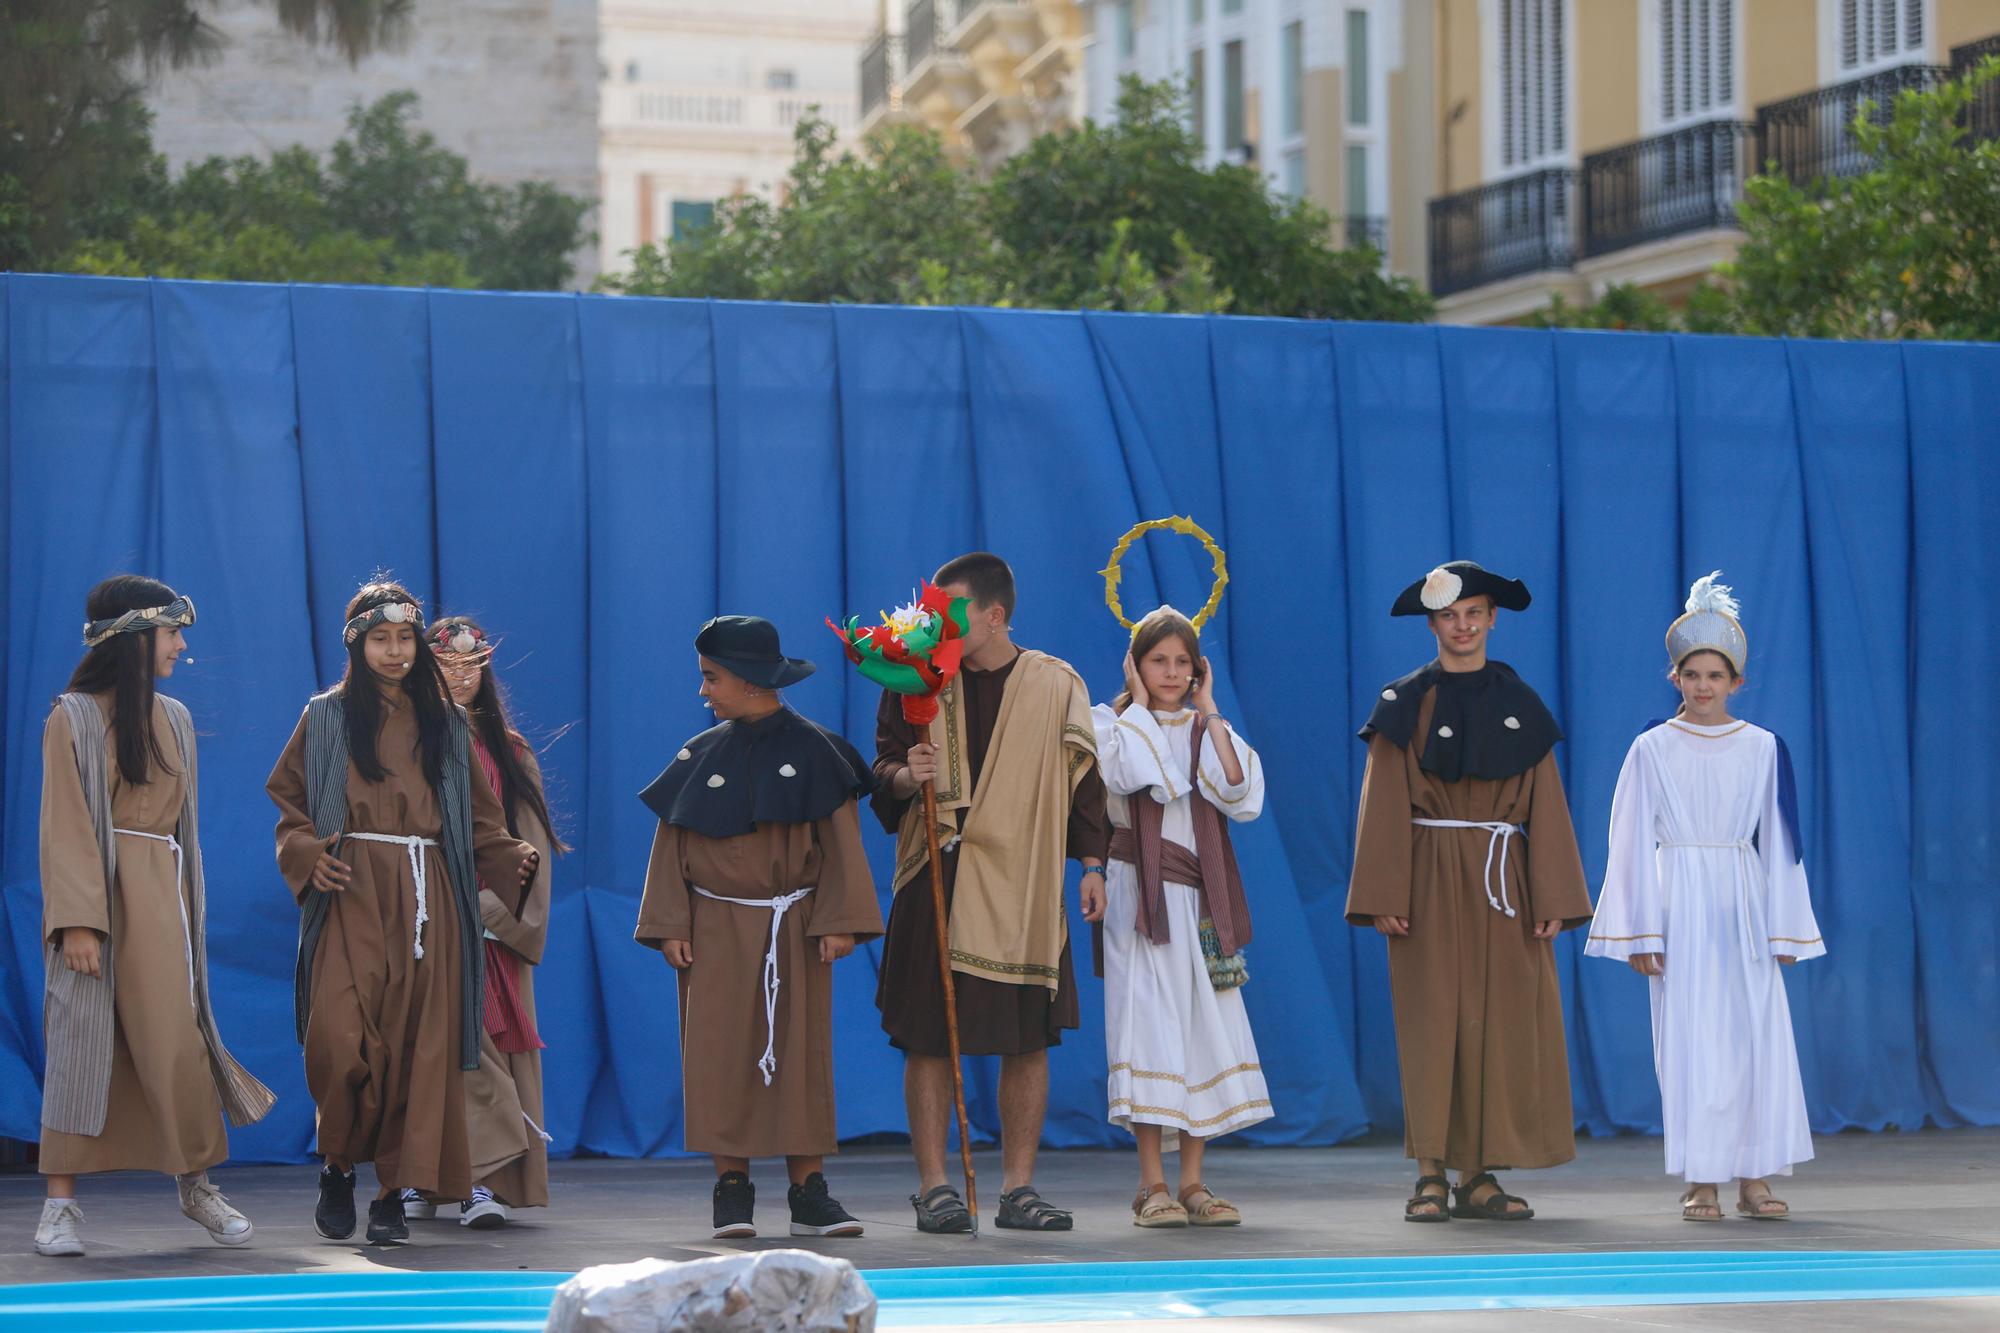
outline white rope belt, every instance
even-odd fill
[[[1737,912],[1740,930],[1744,938],[1746,957],[1754,962],[1763,956],[1762,946],[1765,934],[1757,921],[1757,903],[1753,902],[1751,892],[1737,894]],[[1733,851],[1750,860],[1753,884],[1762,874],[1756,863],[1756,849],[1748,839],[1723,842],[1663,841],[1658,844],[1661,849],[1680,849]]]
[[[175,900],[180,912],[190,1000],[197,1009],[193,967],[191,929],[184,892],[184,849],[173,836],[114,827],[113,834],[135,837],[168,844],[172,849],[176,863]]]
[[[768,899],[746,899],[727,897],[690,885],[696,894],[715,901],[772,911],[768,951],[765,958],[762,987],[767,1030],[767,1044],[757,1064],[767,1088],[772,1082],[775,1071],[775,1015],[780,984],[778,946],[782,921],[789,910],[815,890],[812,885],[779,897]]]
[[[406,836],[375,833],[354,832],[344,835],[354,840],[403,846],[407,852],[415,886],[416,904],[415,936],[413,946],[413,957],[421,960],[425,955],[422,940],[424,924],[429,920],[427,896],[427,857],[422,849],[440,846],[437,840],[418,836]]]
[[[1518,914],[1507,898],[1507,852],[1513,836],[1525,836],[1525,827],[1512,823],[1413,818],[1413,824],[1424,827],[1486,830],[1490,834],[1484,871],[1484,887],[1490,906],[1512,919]],[[1496,853],[1499,867],[1499,895],[1494,894],[1494,868]]]

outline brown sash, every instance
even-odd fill
[[[1200,757],[1205,728],[1198,724],[1191,738],[1190,809],[1196,847],[1193,853],[1161,836],[1165,807],[1147,791],[1136,793],[1128,800],[1134,827],[1115,830],[1109,853],[1112,858],[1135,866],[1139,885],[1135,926],[1153,944],[1166,944],[1171,936],[1164,906],[1164,883],[1170,880],[1195,887],[1201,896],[1200,915],[1212,920],[1222,956],[1233,955],[1251,940],[1251,923],[1236,859],[1222,813],[1199,796]]]

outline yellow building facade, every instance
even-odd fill
[[[1747,174],[1769,164],[1801,181],[1863,169],[1845,128],[1864,98],[1885,102],[1903,87],[1928,86],[2000,44],[2000,0],[1406,0],[1403,28],[1408,59],[1392,78],[1392,213],[1405,233],[1421,224],[1422,247],[1400,235],[1397,267],[1427,281],[1447,322],[1505,324],[1545,306],[1558,294],[1572,302],[1590,301],[1613,284],[1630,283],[1676,300],[1736,250],[1735,205]]]
[[[1076,123],[1082,111],[1082,55],[1086,42],[1086,17],[1075,0],[878,0],[877,29],[860,57],[861,134],[900,119],[936,129],[954,155],[989,171],[1043,131]]]

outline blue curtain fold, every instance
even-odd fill
[[[1342,920],[1363,751],[1353,737],[1383,685],[1432,655],[1421,623],[1387,618],[1396,591],[1442,560],[1468,557],[1528,580],[1536,601],[1497,629],[1494,650],[1544,693],[1568,735],[1558,751],[1592,882],[1601,875],[1611,789],[1632,736],[1672,705],[1661,638],[1693,578],[1719,566],[1743,598],[1753,652],[1738,712],[1786,736],[1799,769],[1808,870],[1830,954],[1787,974],[1815,1128],[2000,1124],[1999,694],[1965,675],[2000,648],[1990,617],[1967,609],[2000,573],[1987,522],[2000,506],[2000,347],[1823,343],[1104,314],[774,305],[8,276],[0,278],[0,538],[6,557],[0,740],[0,1134],[36,1137],[41,1056],[40,729],[79,651],[83,592],[118,569],[155,573],[195,597],[203,613],[169,691],[190,704],[200,736],[212,965],[225,1036],[282,1100],[266,1123],[231,1136],[238,1160],[301,1161],[313,1136],[287,997],[296,912],[275,871],[263,783],[308,694],[340,677],[343,602],[377,567],[393,571],[439,611],[477,614],[500,640],[498,668],[541,758],[566,838],[539,992],[554,1151],[650,1157],[683,1148],[672,969],[630,939],[654,823],[634,795],[708,718],[695,696],[694,631],[715,613],[761,613],[819,670],[789,701],[871,753],[878,693],[846,666],[822,617],[876,616],[955,553],[993,548],[1016,567],[1018,639],[1071,660],[1100,700],[1116,693],[1125,633],[1107,614],[1099,572],[1114,540],[1138,519],[1189,514],[1228,550],[1233,583],[1204,639],[1224,709],[1265,756],[1267,815],[1236,835],[1257,926],[1247,995],[1278,1115],[1241,1137],[1255,1144],[1321,1144],[1401,1123],[1382,942]],[[1624,968],[1582,957],[1574,934],[1559,944],[1578,1124],[1593,1134],[1658,1130],[1644,982]],[[902,1132],[900,1067],[873,1010],[879,945],[836,968],[836,1078],[843,1137]],[[1052,1054],[1047,1141],[1063,1147],[1119,1144],[1104,1115],[1102,1005],[1071,883],[1084,1026]],[[1124,560],[1126,613],[1205,602],[1212,572],[1197,543],[1154,534]],[[995,1068],[969,1071],[975,1130],[996,1132]],[[886,913],[890,838],[863,819]]]

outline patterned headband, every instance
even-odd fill
[[[410,602],[390,602],[375,607],[356,616],[347,622],[344,632],[344,643],[351,644],[374,626],[382,623],[407,624],[421,637],[424,629],[423,615],[420,606]]]
[[[486,639],[484,633],[475,627],[464,624],[438,624],[430,631],[430,643],[434,653],[464,656],[479,654],[490,655],[492,648]]]
[[[118,634],[154,628],[184,627],[195,623],[195,609],[190,597],[178,596],[166,606],[129,611],[114,617],[87,622],[82,633],[85,647],[95,647]]]

